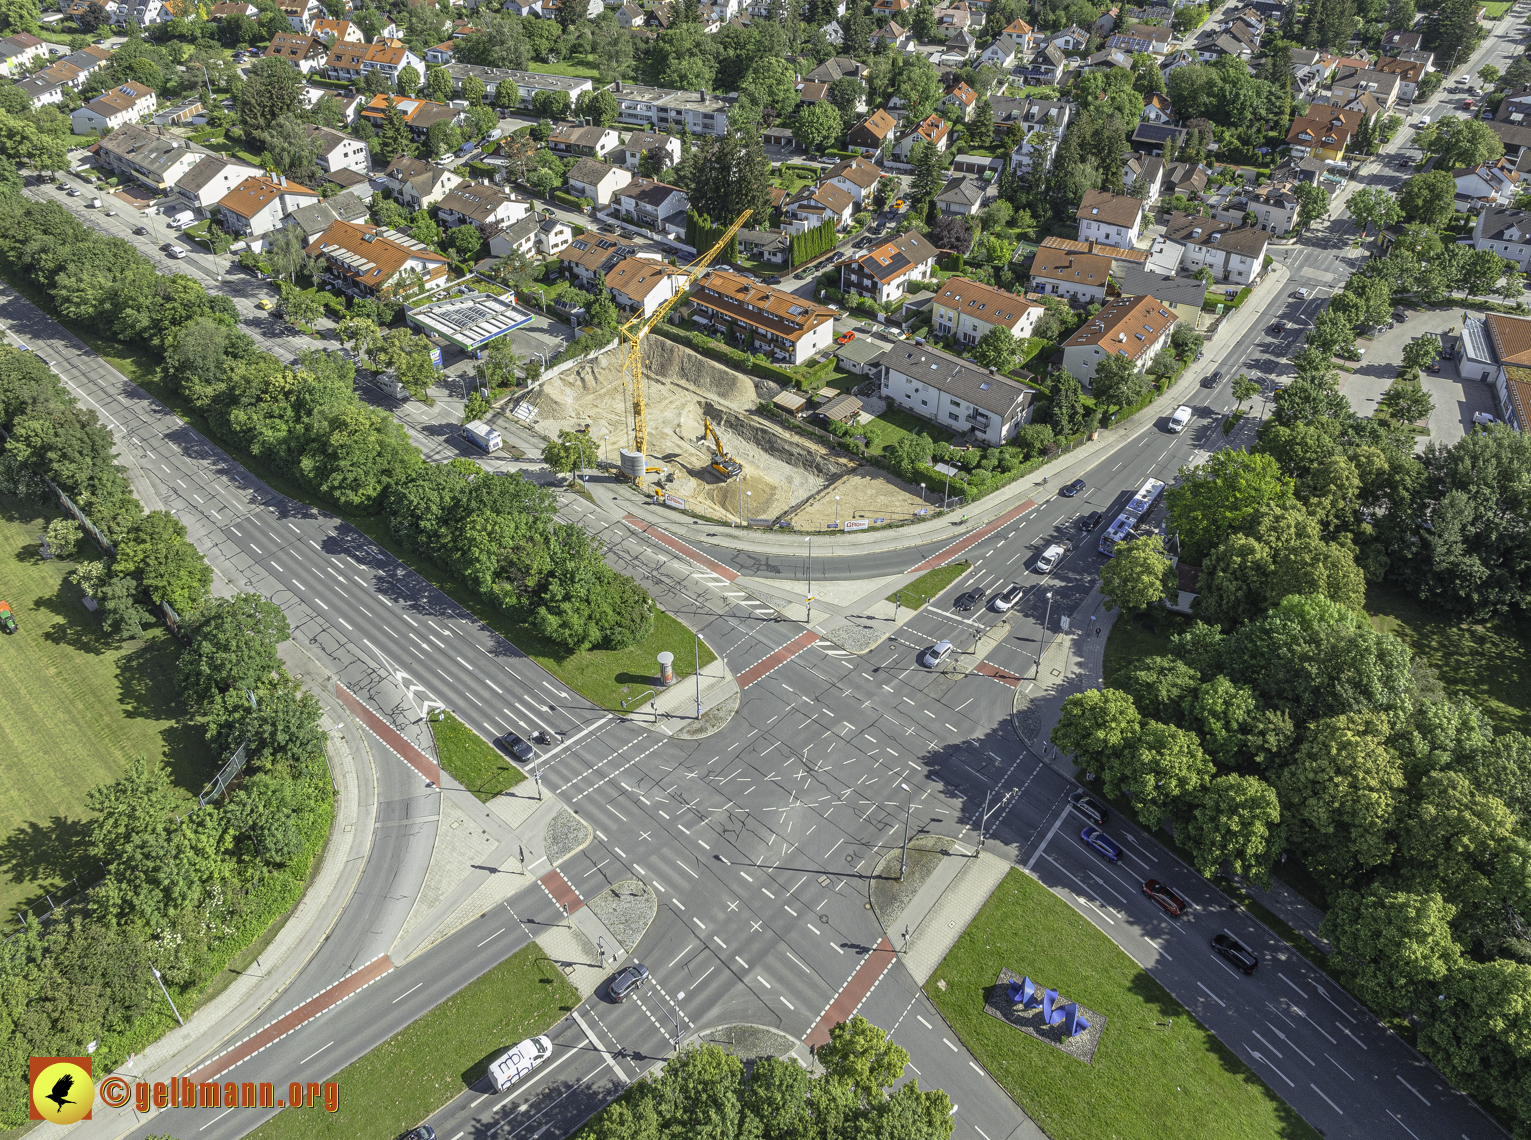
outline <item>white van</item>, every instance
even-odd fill
[[[1168,422],[1168,430],[1172,433],[1178,433],[1186,427],[1193,415],[1192,407],[1181,405],[1175,411]]]
[[[551,1042],[547,1036],[539,1036],[523,1041],[489,1065],[489,1075],[496,1093],[503,1092],[528,1074],[551,1055]]]
[[[1047,547],[1037,560],[1035,567],[1037,572],[1045,574],[1053,570],[1065,552],[1065,548],[1057,543]]]

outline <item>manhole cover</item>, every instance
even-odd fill
[[[829,920],[828,914],[820,914],[819,917],[821,922],[827,924]]]
[[[869,901],[864,904],[864,909],[868,910],[872,909],[872,905]]]
[[[847,853],[844,860],[848,863],[855,863],[855,858],[854,853]]]

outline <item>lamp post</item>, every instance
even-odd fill
[[[752,492],[746,490],[745,495],[745,514],[741,524],[747,527],[749,524],[749,519],[751,515],[751,506]]]
[[[943,464],[947,469],[945,475],[945,485],[943,491],[943,501],[942,506],[945,510],[949,503],[949,485],[951,469],[950,464]]]
[[[840,497],[838,494],[834,496],[835,506],[835,523],[837,530],[839,525],[839,505]]]
[[[812,602],[814,597],[812,589],[811,560],[811,536],[804,538],[807,545],[807,596],[805,600],[807,611],[806,623],[811,626],[811,618]]]
[[[609,435],[603,435],[603,456],[606,462],[609,464]]]
[[[908,793],[908,801],[906,805],[906,818],[904,828],[903,846],[899,882],[904,881],[907,865],[908,835],[909,822],[912,811],[912,791],[907,784],[901,782],[900,787]]]
[[[922,482],[920,485],[921,496],[923,505],[925,502],[924,494],[925,492],[925,484]]]
[[[1040,673],[1040,656],[1044,649],[1044,643],[1050,622],[1050,607],[1053,591],[1046,592],[1047,603],[1046,614],[1044,621],[1044,626],[1038,642],[1038,647],[1036,653],[1036,665],[1034,671],[1034,679],[1039,679]]]
[[[179,1024],[184,1026],[184,1021],[179,1013],[162,980],[161,973],[151,963],[150,968],[165,997],[177,1019]]]
[[[696,684],[696,716],[699,721],[702,714],[702,705],[700,689],[699,640],[699,634],[694,634],[694,649],[695,661],[694,672]]]

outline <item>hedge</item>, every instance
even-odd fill
[[[799,378],[792,372],[764,361],[758,361],[748,354],[698,333],[661,323],[652,330],[705,355],[721,361],[739,370],[795,388]]]
[[[547,361],[547,368],[563,362],[586,357],[612,343],[618,335],[615,331],[602,329],[579,337]]]
[[[553,193],[553,198],[560,203],[575,209],[581,209],[580,200],[576,198],[572,195],[562,190],[555,190]]]

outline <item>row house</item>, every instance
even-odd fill
[[[1031,337],[1045,307],[1012,293],[960,277],[950,277],[941,285],[932,306],[932,328],[937,336],[954,338],[959,345],[974,346],[993,328],[1002,327],[1018,338]]]
[[[688,275],[685,270],[679,269],[654,258],[633,256],[623,259],[607,272],[604,284],[613,301],[624,314],[649,317],[683,288]]]
[[[606,274],[622,260],[636,256],[636,247],[626,242],[592,233],[587,233],[576,237],[557,256],[565,276],[587,291],[596,291],[604,286]]]
[[[663,133],[680,133],[683,128],[693,135],[723,135],[727,133],[729,101],[703,90],[688,91],[642,86],[619,80],[610,88],[617,101],[619,121],[627,124],[641,126]]]
[[[715,270],[706,275],[691,297],[690,319],[706,328],[714,329],[744,346],[749,351],[767,353],[777,361],[792,365],[801,365],[832,344],[835,310],[727,271]]]
[[[328,282],[351,294],[365,297],[392,296],[408,290],[409,285],[427,286],[446,277],[450,259],[417,241],[391,229],[355,222],[336,221],[305,249],[308,254],[323,260],[325,267],[323,273]]]
[[[290,63],[305,75],[310,75],[324,68],[331,54],[330,46],[320,37],[308,33],[289,32],[275,34],[263,54],[265,57],[282,59]]]
[[[260,171],[250,164],[216,154],[206,154],[175,183],[173,193],[182,204],[204,216],[210,214],[221,200],[245,179],[259,175]]]
[[[1181,247],[1179,266],[1181,272],[1193,274],[1203,267],[1211,269],[1215,282],[1244,286],[1252,285],[1263,273],[1270,233],[1250,226],[1191,216],[1176,211],[1165,227],[1162,241],[1167,245]]]
[[[129,81],[112,88],[70,114],[71,128],[73,134],[99,134],[154,115],[158,99],[152,89],[144,85]]]
[[[0,74],[12,78],[22,74],[36,61],[46,59],[48,55],[46,44],[35,36],[25,33],[16,33],[0,41]]]
[[[924,143],[934,147],[938,153],[944,153],[951,138],[951,124],[933,111],[929,116],[900,135],[891,150],[891,158],[898,163],[911,163],[914,146]]]
[[[391,87],[396,83],[398,74],[405,66],[413,67],[417,73],[423,76],[426,70],[423,60],[412,52],[402,41],[394,39],[381,39],[371,44],[340,42],[332,45],[325,63],[325,71],[329,79],[355,83],[360,81],[367,72],[375,71],[385,75]]]
[[[678,164],[682,156],[681,143],[677,136],[650,131],[634,131],[627,137],[621,148],[621,165],[636,174],[644,153],[650,153],[657,169],[667,169]]]
[[[96,155],[98,163],[120,176],[131,178],[162,194],[167,193],[210,152],[163,127],[130,124],[118,128],[87,149]]]
[[[518,104],[522,110],[529,110],[534,96],[543,91],[567,94],[572,105],[579,95],[594,89],[590,78],[539,74],[464,63],[455,61],[446,65],[446,70],[452,78],[455,90],[460,91],[463,79],[473,77],[484,83],[488,102],[498,102],[498,88],[502,84],[513,84],[518,92]]]
[[[538,257],[547,258],[556,256],[573,241],[572,227],[554,216],[551,211],[545,211],[542,216],[530,215],[511,225],[491,232],[489,236],[489,253],[495,257],[506,257],[518,252],[529,259]]]
[[[1118,195],[1102,190],[1089,190],[1084,194],[1076,211],[1079,241],[1098,241],[1110,245],[1132,247],[1140,237],[1146,203],[1132,195]]]
[[[569,192],[579,198],[585,198],[602,207],[611,205],[619,191],[633,179],[633,175],[627,170],[593,158],[583,158],[572,167],[566,176]]]
[[[1031,291],[1064,299],[1082,305],[1105,303],[1113,261],[1107,256],[1076,253],[1058,249],[1038,248],[1030,271]]]
[[[438,202],[465,180],[452,170],[445,170],[426,161],[407,156],[398,156],[386,167],[383,173],[385,187],[396,201],[413,211],[426,208]]]
[[[503,227],[515,224],[531,213],[531,202],[486,183],[471,181],[460,183],[437,202],[437,218],[442,227],[453,228],[463,225],[472,225],[484,231],[492,227]]]
[[[686,192],[678,187],[638,176],[617,192],[614,204],[621,215],[627,220],[652,230],[663,232],[666,228],[678,226],[683,231],[685,216],[690,204]]]

